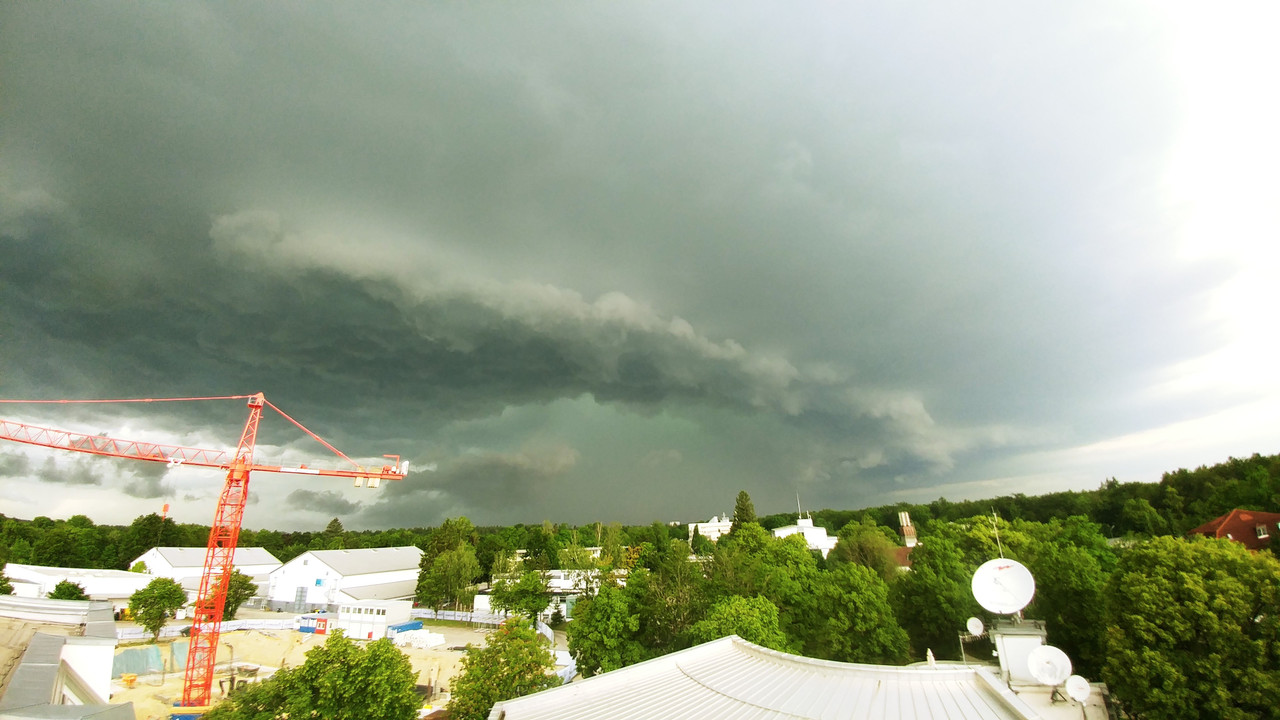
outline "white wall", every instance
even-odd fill
[[[344,577],[307,552],[290,561],[271,573],[268,584],[267,597],[273,603],[289,605],[294,602],[298,588],[306,588],[305,610],[347,602],[354,602],[355,598],[342,594],[341,590],[399,581],[416,581],[419,572],[417,567]]]
[[[84,637],[69,637],[62,648],[61,659],[70,666],[103,701],[107,700],[111,693],[111,678],[115,647],[117,643],[115,639]]]

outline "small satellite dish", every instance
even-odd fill
[[[1073,699],[1082,703],[1088,698],[1091,692],[1091,687],[1088,681],[1081,676],[1072,674],[1068,677],[1065,683],[1065,688],[1068,695]]]
[[[970,635],[977,637],[982,635],[984,633],[985,627],[982,621],[976,617],[971,617],[967,620],[966,627]]]
[[[978,568],[972,579],[972,591],[976,600],[984,609],[997,614],[1013,614],[1024,608],[1033,598],[1035,590],[1035,581],[1029,570],[1017,561],[1000,558],[988,561]]]
[[[1028,668],[1032,676],[1040,683],[1047,686],[1058,686],[1064,683],[1072,673],[1072,664],[1068,656],[1061,649],[1047,645],[1042,645],[1037,647],[1028,654]]]

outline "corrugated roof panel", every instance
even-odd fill
[[[641,720],[715,717],[727,720],[781,720],[785,718],[857,718],[861,720],[937,718],[945,720],[1017,720],[1036,716],[1014,697],[1007,708],[999,697],[999,690],[976,668],[891,667],[830,662],[779,653],[730,637],[708,643],[556,689],[499,704],[491,717],[509,720]]]

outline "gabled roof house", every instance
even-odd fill
[[[1201,535],[1212,538],[1226,538],[1242,544],[1251,550],[1260,550],[1270,546],[1272,537],[1280,533],[1280,513],[1274,513],[1237,509],[1230,512],[1189,531],[1187,535]]]
[[[414,598],[422,551],[414,546],[398,547],[307,551],[273,571],[269,578],[268,603],[270,608],[299,612],[315,609],[336,610],[338,605],[367,600],[409,600]]]

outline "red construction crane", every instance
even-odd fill
[[[221,451],[115,439],[36,426],[0,419],[0,438],[46,447],[100,455],[228,470],[228,474],[219,498],[207,546],[206,557],[191,630],[182,702],[184,709],[208,707],[221,622],[234,555],[247,498],[250,472],[259,471],[354,478],[356,486],[378,487],[382,480],[401,480],[408,472],[407,462],[401,464],[399,455],[384,455],[394,461],[377,469],[362,467],[265,399],[262,393],[248,395],[201,398],[169,398],[126,400],[54,400],[34,401],[0,400],[0,403],[108,403],[248,399],[249,416],[234,455]],[[274,410],[355,468],[350,470],[337,470],[255,464],[253,456],[258,428],[264,406]]]

